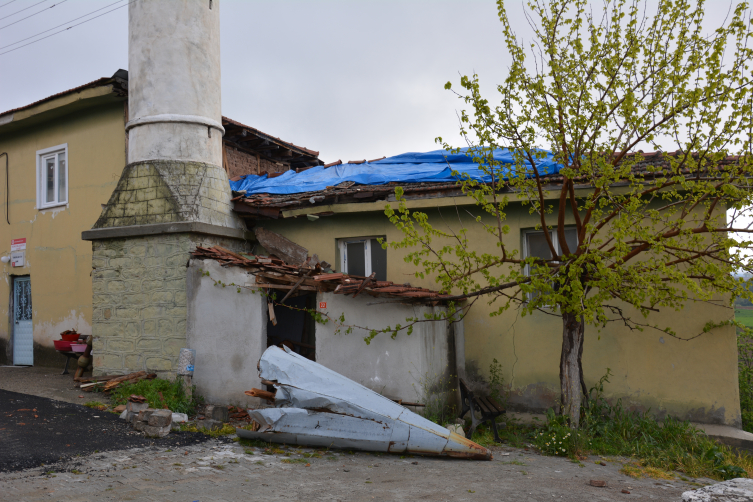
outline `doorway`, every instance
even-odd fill
[[[11,298],[12,319],[13,361],[13,365],[20,365],[33,366],[33,336],[32,313],[32,304],[30,280],[30,276],[23,276],[21,277],[14,277]]]
[[[285,301],[285,305],[290,306],[275,305],[276,326],[269,319],[267,326],[267,347],[274,345],[285,345],[293,351],[311,360],[315,360],[315,321],[308,311],[316,308],[316,293],[303,293]]]

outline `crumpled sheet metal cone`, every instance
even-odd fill
[[[406,452],[427,455],[436,455],[483,460],[492,460],[492,454],[489,450],[424,418],[389,399],[319,364],[309,360],[289,350],[273,346],[265,351],[259,362],[260,378],[273,382],[276,389],[275,408],[248,410],[250,417],[261,425],[257,432],[237,428],[239,437],[279,443],[397,453]]]

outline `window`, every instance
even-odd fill
[[[365,237],[363,238],[342,239],[338,240],[338,248],[340,256],[340,271],[352,275],[366,277],[375,272],[375,280],[386,281],[386,251],[377,240],[377,237]]]
[[[68,202],[68,182],[67,143],[59,146],[37,151],[37,208],[42,209],[55,206],[63,205]]]
[[[552,256],[551,251],[547,243],[544,231],[524,231],[523,236],[523,259],[532,256],[549,260]],[[568,227],[564,229],[566,242],[571,253],[574,253],[578,245],[577,231],[575,227]],[[554,246],[557,250],[558,254],[562,254],[562,250],[556,230],[549,231]],[[533,299],[538,293],[528,293],[529,299]],[[526,265],[526,275],[530,275],[530,266]]]

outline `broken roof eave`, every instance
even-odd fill
[[[246,200],[235,201],[238,206],[245,206],[252,209],[248,210],[241,209],[235,210],[242,216],[250,216],[255,215],[274,218],[287,218],[325,213],[335,214],[365,212],[383,211],[386,204],[397,202],[393,190],[385,191],[385,197],[375,201],[350,202],[342,203],[326,203],[326,202],[310,204],[305,199],[306,207],[296,208],[289,208],[290,204],[284,202],[277,206],[273,204],[268,205],[256,204]],[[460,187],[454,187],[444,193],[429,197],[415,196],[408,192],[404,195],[407,207],[413,209],[432,208],[454,206],[472,206],[478,204],[474,198],[458,193]],[[561,186],[553,184],[545,187],[544,198],[548,200],[558,200]],[[580,185],[575,188],[575,198],[582,198],[588,195],[593,189],[589,186]],[[615,186],[615,193],[623,193],[628,191],[627,185]],[[308,198],[318,197],[317,193],[307,193]],[[515,193],[511,191],[501,191],[500,194],[509,195]],[[492,203],[492,198],[488,195],[487,200]],[[278,211],[276,215],[271,214]]]

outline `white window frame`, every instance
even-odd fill
[[[347,265],[347,244],[352,243],[357,243],[364,242],[365,276],[368,277],[372,273],[371,250],[371,239],[375,239],[380,237],[363,237],[361,238],[352,238],[338,239],[338,247],[340,258],[340,272],[348,274]]]
[[[524,230],[522,233],[522,246],[523,254],[522,258],[524,259],[529,257],[527,236],[530,234],[543,234],[545,230]],[[562,249],[559,244],[558,233],[555,228],[554,230],[549,230],[552,242],[552,243],[560,256],[562,253]],[[530,277],[530,265],[525,265],[525,275]],[[534,293],[528,293],[527,296],[529,301],[533,299]],[[565,226],[566,229],[576,228],[574,226]],[[571,249],[571,253],[575,252]]]
[[[63,144],[36,151],[36,162],[37,166],[36,173],[37,199],[37,209],[39,210],[68,205],[69,203],[69,179],[70,165],[68,151],[68,143]],[[53,202],[45,202],[46,180],[44,160],[54,155],[55,157],[55,184],[54,191],[56,200]],[[64,153],[66,165],[65,178],[65,201],[58,200],[59,185],[58,164],[58,153]]]

